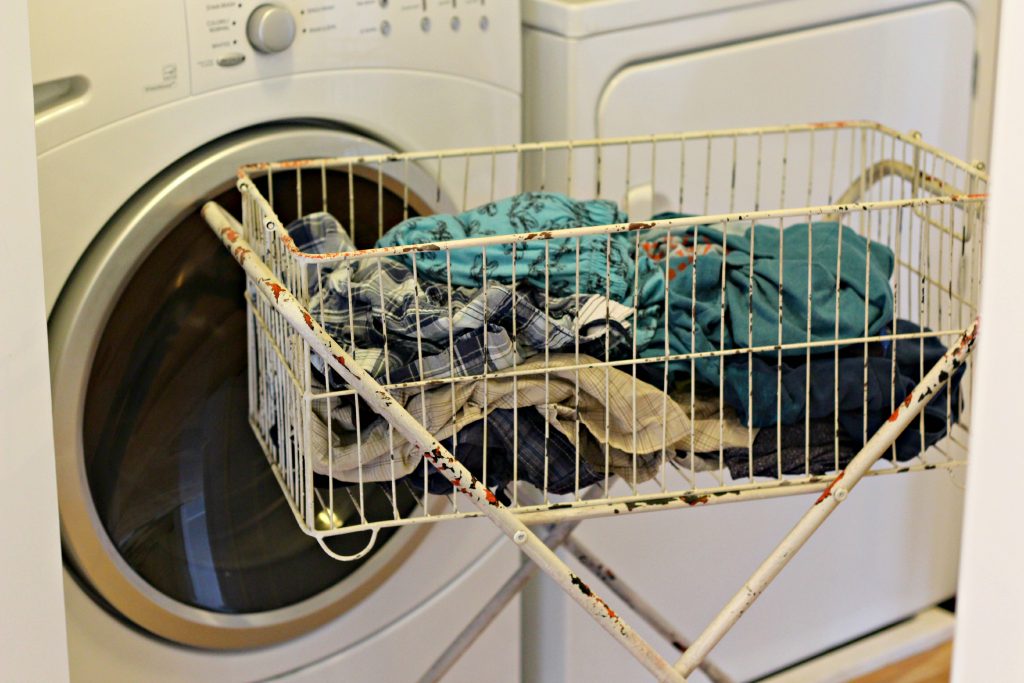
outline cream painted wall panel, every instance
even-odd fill
[[[0,221],[0,269],[4,274],[4,296],[0,303],[4,334],[0,336],[0,474],[0,547],[4,548],[0,576],[0,681],[68,681],[68,671],[53,449],[45,319],[43,302],[42,269],[29,56],[26,0],[11,0],[0,4],[0,41],[5,47],[5,61],[0,67],[0,90],[6,99],[0,113]]]

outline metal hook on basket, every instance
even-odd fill
[[[342,555],[335,552],[329,548],[324,537],[320,536],[316,537],[319,544],[324,553],[333,559],[340,561],[353,561],[361,559],[369,553],[374,547],[379,529],[376,527],[370,528],[370,538],[367,544],[363,549],[352,555]]]

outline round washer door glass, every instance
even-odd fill
[[[96,510],[111,541],[128,564],[151,585],[175,600],[208,610],[229,613],[260,612],[289,606],[319,593],[354,571],[362,562],[334,562],[299,529],[249,425],[243,273],[195,211],[173,228],[137,269],[112,310],[95,355],[86,396],[83,441],[86,471]],[[359,533],[331,540],[341,553],[354,553],[368,540]],[[401,197],[384,193],[384,213],[391,224],[402,218]],[[376,184],[355,205],[376,217]],[[215,199],[240,216],[237,190],[231,189]],[[386,489],[369,488],[372,504],[390,512]],[[294,197],[294,179],[275,178],[275,193]],[[398,488],[398,505],[404,514],[416,504],[408,489]],[[306,184],[319,195],[319,184],[310,178]],[[339,203],[338,212],[347,216],[348,207]]]
[[[83,440],[86,471],[96,510],[116,549],[141,578],[175,600],[216,612],[241,613],[278,609],[306,599],[341,581],[361,563],[334,561],[300,531],[248,423],[247,345],[243,271],[218,242],[196,211],[183,219],[141,263],[112,310],[96,352],[86,395]],[[394,223],[402,217],[401,198],[384,194],[384,214]],[[340,552],[353,553],[368,541],[355,534],[334,540]],[[239,216],[238,190],[232,189],[215,199]],[[376,216],[377,186],[355,205]],[[368,489],[374,505],[391,510],[384,488]],[[398,488],[399,508],[408,513],[416,503],[407,489]],[[275,178],[274,192],[288,194],[289,178]],[[346,196],[336,209],[347,216]],[[319,194],[319,186],[310,179],[306,184]]]

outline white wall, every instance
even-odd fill
[[[0,112],[0,268],[3,291],[0,305],[0,422],[0,594],[0,681],[68,681],[68,666],[62,584],[42,274],[26,0],[0,1],[0,45],[4,45],[4,58],[0,63],[0,91],[4,99]]]
[[[1024,238],[1017,201],[1024,190],[1024,91],[1019,87],[1024,60],[1024,3],[1015,0],[1002,3],[991,156],[992,183],[986,234],[981,315],[966,501],[952,681],[966,683],[978,681],[1024,681],[1024,499],[1016,485],[1016,475],[1024,465],[1024,442],[1021,437],[1021,425],[1024,414],[1024,365],[1019,359],[1024,327],[1019,274],[1024,250]]]
[[[972,111],[972,125],[969,160],[981,160],[986,163],[990,162],[991,127],[992,121],[992,102],[995,82],[999,20],[1000,0],[979,0],[975,7],[976,25],[976,57],[975,96]]]

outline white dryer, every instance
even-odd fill
[[[517,555],[487,524],[394,532],[361,562],[335,563],[297,528],[247,424],[242,273],[202,223],[196,210],[211,197],[238,211],[233,175],[240,162],[513,142],[520,138],[520,18],[517,3],[296,0],[158,0],[39,0],[30,2],[46,297],[50,318],[50,347],[72,680],[82,681],[414,680],[518,563]],[[452,680],[468,680],[484,667],[494,680],[518,681],[518,614],[513,608],[452,674]],[[408,194],[429,209],[445,201],[444,189],[413,173]],[[377,211],[378,186],[353,171],[360,206]],[[390,220],[405,191],[387,182],[378,207]],[[296,199],[298,179],[277,178],[279,197]]]
[[[527,0],[523,3],[525,137],[530,140],[601,137],[845,119],[872,119],[900,129],[921,131],[925,140],[968,159],[971,134],[976,3],[891,0],[838,0],[826,3],[803,0]],[[902,619],[951,596],[955,591],[962,501],[961,490],[946,472],[917,477],[877,478],[864,484],[710,655],[736,679],[749,681]],[[685,634],[695,637],[807,507],[807,499],[794,498],[622,519],[586,521],[576,533],[615,570],[657,603]],[[545,663],[527,656],[523,671],[535,681],[638,680],[645,674],[631,658],[604,643],[606,636],[543,581],[530,594],[524,615],[538,627],[524,632],[524,652],[553,652]],[[635,151],[629,184],[598,184],[607,197],[629,202],[635,220],[676,206],[677,194],[651,187],[657,168],[640,148]],[[572,175],[577,193],[596,186],[594,175],[578,165]],[[622,159],[608,158],[601,179],[623,178]],[[671,657],[674,651],[634,617],[638,630]],[[788,159],[795,169],[808,151],[792,149]],[[549,187],[561,175],[549,165],[546,170]],[[816,190],[828,185],[826,178],[814,180]]]

